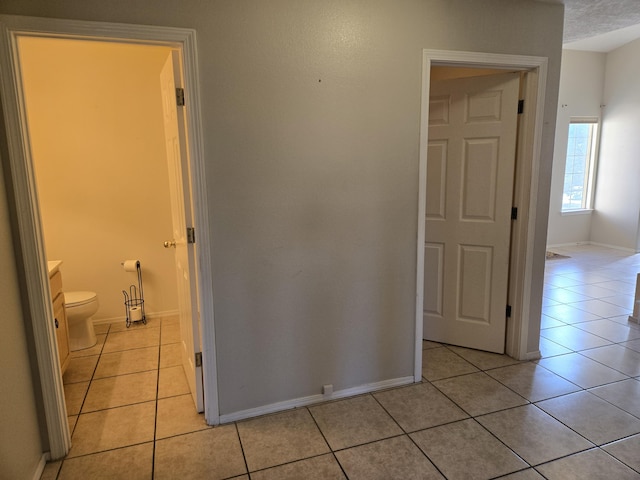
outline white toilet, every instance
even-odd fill
[[[86,291],[71,291],[69,292],[64,292],[66,317],[67,317],[70,348],[71,351],[80,350],[94,346],[97,342],[93,324],[91,317],[98,311],[98,300],[96,292]]]

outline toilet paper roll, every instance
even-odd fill
[[[142,320],[142,309],[139,307],[131,307],[130,310],[130,321],[138,321]]]
[[[135,272],[137,271],[137,267],[139,264],[139,260],[135,259],[131,260],[130,258],[129,260],[125,260],[122,264],[125,271],[128,272]]]

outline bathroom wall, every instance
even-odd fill
[[[123,259],[139,258],[142,264],[146,310],[148,314],[170,312],[177,310],[176,284],[173,251],[163,248],[163,242],[172,237],[167,168],[160,96],[159,72],[169,53],[168,48],[51,39],[21,38],[20,48],[29,124],[43,228],[48,259],[62,259],[64,290],[92,290],[98,292],[100,308],[93,320],[124,318],[124,310],[122,290],[137,281],[135,273],[125,273],[120,264]]]

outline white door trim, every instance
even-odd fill
[[[8,194],[15,200],[15,211],[21,249],[17,259],[19,267],[24,273],[28,309],[24,316],[31,319],[48,433],[51,459],[65,456],[71,446],[55,335],[42,231],[28,134],[16,39],[21,36],[49,37],[169,46],[180,50],[183,60],[185,91],[189,129],[188,133],[189,167],[197,237],[197,266],[198,296],[201,327],[205,405],[205,419],[210,424],[219,424],[219,417],[215,347],[210,240],[204,164],[204,153],[195,31],[188,29],[0,15],[0,91],[6,128],[11,176],[4,181],[14,190]]]
[[[535,357],[540,352],[528,352],[530,290],[533,266],[533,249],[536,214],[536,199],[538,195],[538,182],[548,59],[543,57],[423,49],[420,142],[417,258],[416,275],[416,312],[415,325],[416,337],[414,378],[417,382],[421,379],[422,357],[424,277],[424,244],[425,240],[424,221],[426,210],[426,185],[430,72],[432,65],[447,66],[495,68],[527,72],[524,84],[525,104],[530,106],[522,115],[518,137],[518,151],[514,192],[514,201],[519,210],[518,219],[513,226],[512,249],[511,253],[509,297],[512,308],[512,317],[507,323],[506,353],[514,358],[522,359]]]

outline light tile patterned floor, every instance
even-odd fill
[[[491,479],[639,479],[640,471],[640,327],[627,321],[632,306],[636,274],[640,269],[640,256],[600,247],[580,246],[556,251],[571,257],[546,261],[540,361],[518,362],[508,357],[425,341],[423,345],[423,383],[288,411],[213,428],[207,426],[194,409],[179,362],[178,330],[174,320],[150,322],[146,327],[127,331],[122,326],[100,327],[99,344],[88,351],[76,352],[64,379],[74,445],[66,460],[48,464],[42,479],[237,479],[241,480],[324,479]]]

